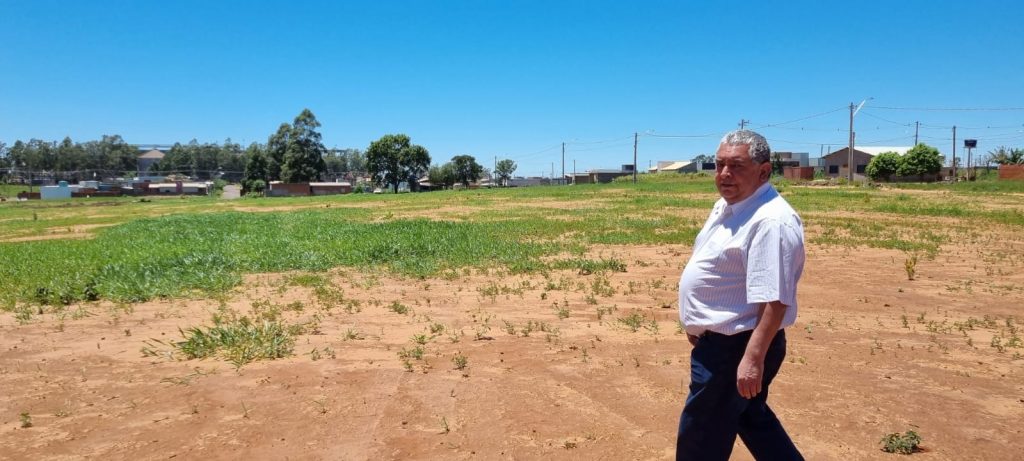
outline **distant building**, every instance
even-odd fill
[[[812,166],[809,162],[809,153],[803,152],[773,151],[772,154],[773,161],[777,156],[782,163],[784,167],[805,167]]]
[[[165,157],[165,153],[157,149],[152,149],[142,154],[137,157],[137,168],[139,176],[147,174],[152,165],[160,161]]]
[[[515,177],[509,179],[507,182],[507,187],[523,187],[545,185],[550,185],[551,181],[549,178],[539,177]]]
[[[690,161],[659,161],[656,166],[649,168],[649,173],[656,173],[660,172],[665,173],[694,173],[698,171],[699,163]]]
[[[853,158],[854,178],[864,180],[865,176],[866,167],[874,156],[886,152],[895,152],[901,155],[905,154],[912,146],[883,146],[879,147],[873,146],[855,146],[853,153]],[[834,177],[848,177],[850,168],[849,161],[849,148],[845,147],[836,151],[830,153],[821,158],[824,164],[824,171],[827,176]]]
[[[589,176],[589,182],[594,184],[603,183],[608,183],[618,177],[626,176],[630,176],[635,173],[631,170],[627,170],[619,169],[621,170],[607,169],[595,169],[587,171],[587,175]]]
[[[350,182],[323,182],[301,183],[284,183],[280,181],[271,181],[267,190],[266,195],[272,197],[295,196],[311,196],[348,194],[354,190]]]

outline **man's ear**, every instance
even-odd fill
[[[769,180],[771,175],[772,169],[772,162],[765,162],[759,165],[760,169],[760,176],[759,174],[760,180],[765,182]]]

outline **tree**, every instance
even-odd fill
[[[360,172],[364,171],[364,162],[362,152],[358,149],[340,149],[335,148],[327,150],[325,158],[326,172],[330,177],[346,177],[350,179],[354,178],[354,173]]]
[[[282,181],[288,183],[313,181],[319,179],[320,175],[325,171],[326,167],[323,157],[326,150],[321,141],[321,134],[315,129],[321,126],[310,109],[304,109],[294,120],[287,142],[280,174]]]
[[[291,126],[286,123],[282,123],[274,134],[269,137],[266,146],[266,151],[268,163],[268,180],[279,180],[286,150],[287,150],[288,139],[291,133]]]
[[[454,166],[450,161],[441,166],[433,165],[428,169],[428,179],[431,184],[435,186],[439,186],[443,188],[450,188],[456,181],[456,176]]]
[[[469,155],[460,155],[452,158],[451,162],[453,166],[455,175],[457,181],[462,183],[464,187],[468,188],[471,183],[479,180],[483,172],[483,167],[477,163],[474,157]]]
[[[701,163],[715,163],[715,156],[707,154],[698,155],[692,159],[692,162],[700,164]]]
[[[242,183],[243,189],[247,192],[262,192],[262,188],[265,187],[269,173],[269,164],[267,156],[261,147],[256,143],[252,143],[247,149],[245,154],[246,160]]]
[[[898,173],[903,159],[897,152],[884,152],[873,157],[867,166],[865,172],[868,177],[873,180],[879,180],[883,179],[887,181],[894,175]]]
[[[509,159],[504,159],[497,162],[495,166],[495,174],[499,179],[501,185],[506,187],[508,182],[517,168],[516,162]]]
[[[217,174],[219,178],[232,181],[237,181],[242,178],[247,159],[240,145],[232,142],[229,137],[220,148],[217,157]]]
[[[917,176],[922,180],[924,175],[937,173],[941,170],[943,158],[937,149],[922,143],[915,146],[908,151],[903,157],[897,172],[898,175],[908,177],[913,176]]]
[[[780,154],[778,152],[774,152],[771,157],[772,165],[772,174],[780,176],[784,174],[784,164]]]
[[[1024,164],[1024,149],[1016,148],[1008,148],[1004,146],[1001,146],[996,149],[988,152],[987,163],[993,163],[1001,165],[1015,165]]]
[[[399,184],[404,181],[416,182],[417,177],[427,172],[431,160],[428,151],[421,146],[411,144],[410,138],[404,134],[389,134],[383,136],[378,140],[372,142],[366,152],[366,168],[376,184],[393,185],[393,189],[397,194]]]

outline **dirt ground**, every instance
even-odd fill
[[[626,272],[585,274],[569,271],[525,276],[467,270],[432,279],[404,279],[349,269],[327,273],[345,300],[324,301],[310,288],[289,284],[289,274],[252,275],[220,304],[221,300],[162,300],[127,306],[103,303],[72,306],[63,317],[45,313],[22,325],[9,313],[0,317],[0,459],[291,459],[316,460],[461,459],[570,459],[593,460],[670,459],[688,379],[689,344],[677,328],[676,283],[690,248],[672,247],[599,247],[592,256],[614,256],[627,264]],[[1024,250],[1017,241],[947,251],[918,263],[916,280],[907,280],[904,252],[811,246],[799,293],[800,311],[797,325],[788,330],[789,353],[769,401],[808,460],[890,459],[898,456],[881,452],[879,441],[887,433],[914,430],[924,439],[913,460],[1024,459],[1024,386],[1020,345],[1006,345],[1016,336],[1024,292]],[[318,333],[299,336],[293,357],[235,367],[222,359],[180,360],[165,347],[144,355],[141,348],[181,339],[180,329],[211,324],[211,313],[227,309],[246,313],[255,301],[284,306],[291,321],[319,321]],[[426,335],[424,358],[404,364],[398,352],[416,347],[414,335]],[[643,316],[635,331],[625,321],[634,313]],[[752,459],[738,442],[733,459]],[[403,315],[388,308],[396,301],[411,309]],[[454,366],[457,355],[467,359],[464,370]]]

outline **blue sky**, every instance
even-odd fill
[[[922,122],[921,140],[951,153],[951,126],[958,125],[958,139],[974,136],[983,152],[999,145],[1024,146],[1024,1],[872,1],[850,2],[792,1],[729,2],[477,1],[214,2],[200,1],[0,1],[0,141],[71,138],[79,142],[119,133],[130,143],[217,142],[260,142],[307,106],[317,115],[326,146],[363,148],[383,134],[404,132],[429,150],[436,164],[466,153],[490,167],[495,157],[517,160],[522,175],[561,174],[561,142],[566,142],[566,169],[615,168],[632,160],[634,132],[639,132],[639,165],[714,152],[718,138],[744,118],[768,137],[774,149],[817,153],[846,143],[850,103],[872,98],[855,118],[858,145],[912,145],[915,122]]]

